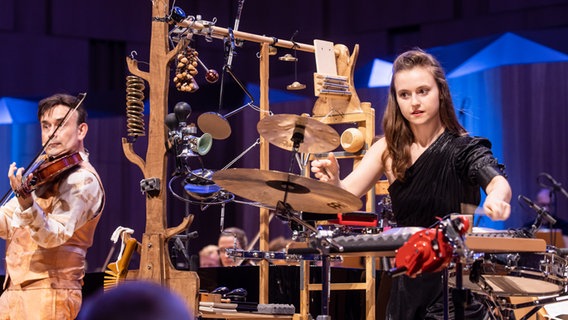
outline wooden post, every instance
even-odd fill
[[[269,107],[269,45],[266,43],[262,43],[260,53],[260,120],[261,120],[268,115]],[[259,266],[259,303],[264,304],[269,304],[269,263],[265,260],[261,260]],[[262,251],[268,251],[269,227],[269,210],[266,208],[260,208],[260,230],[259,249]],[[269,169],[269,144],[261,136],[260,151],[260,169],[265,170]]]

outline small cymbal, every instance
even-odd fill
[[[330,126],[319,121],[309,117],[290,114],[276,114],[262,119],[257,125],[257,132],[272,144],[286,150],[292,151],[294,147],[292,137],[298,132],[303,134],[303,142],[299,143],[299,153],[319,153],[331,151],[340,146],[340,138],[338,133]]]
[[[219,140],[223,140],[229,137],[231,133],[231,128],[229,123],[225,117],[217,113],[213,112],[207,112],[202,114],[198,117],[197,122],[199,128],[202,132],[211,134],[212,138]]]
[[[363,204],[358,197],[343,189],[321,181],[302,176],[277,171],[254,169],[228,169],[215,172],[212,178],[215,183],[238,196],[267,205],[275,208],[278,201],[285,201],[295,210],[316,213],[329,213],[348,212],[358,210]],[[288,192],[284,200],[286,187]]]

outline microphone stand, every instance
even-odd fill
[[[537,178],[537,183],[542,187],[550,190],[550,207],[554,217],[557,212],[557,201],[556,192],[560,192],[562,194],[568,199],[568,191],[563,187],[561,183],[556,180],[548,173],[542,172]],[[544,181],[545,178],[548,181]]]
[[[237,84],[250,100],[250,102],[230,112],[224,116],[225,119],[239,112],[243,109],[252,105],[254,105],[254,98],[251,93],[247,90],[246,86],[239,80],[232,70],[231,64],[228,61],[223,68],[223,71],[221,77],[220,89],[219,104],[219,109],[221,109],[223,104],[224,90],[225,78],[225,74],[229,74],[231,77]],[[232,36],[232,30],[229,29],[231,39],[225,41],[232,44],[226,44],[227,51],[233,52],[234,42],[235,40]],[[226,53],[227,61],[232,60],[232,53]]]
[[[556,209],[555,211],[556,203],[556,197],[555,190],[553,189],[551,190],[550,191],[550,205],[547,207],[550,208],[550,212],[551,217],[555,217],[556,215]],[[550,243],[551,245],[556,247],[556,238],[557,236],[556,229],[553,229],[553,224],[549,222],[549,235]]]
[[[552,176],[547,173],[542,172],[539,176],[537,180],[542,187],[550,189],[554,192],[556,191],[560,191],[567,199],[568,197],[568,191],[562,187],[562,184],[555,180]],[[549,182],[551,184],[544,183],[541,179],[542,177],[546,178]]]
[[[541,227],[543,220],[547,221],[551,227],[556,223],[556,219],[552,217],[546,209],[541,207],[537,205],[531,200],[525,196],[519,194],[518,199],[523,201],[532,209],[537,212],[537,216],[531,228],[530,233],[533,237],[540,227]]]
[[[469,289],[463,287],[463,266],[462,259],[467,260],[471,253],[468,247],[466,246],[464,238],[460,232],[463,228],[463,222],[457,218],[453,220],[450,218],[445,221],[443,230],[450,243],[452,244],[454,250],[453,255],[455,263],[456,277],[456,286],[452,292],[452,298],[454,306],[454,312],[455,320],[465,320],[465,308],[467,304],[467,297],[469,293]],[[443,294],[448,295],[448,281],[449,275],[448,268],[445,268],[443,274],[445,289]],[[449,303],[444,303],[448,309],[444,314],[449,316]]]
[[[235,54],[235,48],[240,46],[241,43],[237,44],[234,35],[234,31],[238,31],[242,9],[244,4],[244,0],[239,0],[238,3],[237,13],[235,18],[234,29],[228,28],[228,37],[224,37],[225,53],[225,62],[222,73],[221,78],[220,89],[219,106],[219,110],[222,106],[223,100],[224,83],[225,73],[228,73],[245,93],[248,96],[252,103],[254,100],[252,96],[238,78],[233,74],[232,69],[232,61]],[[248,104],[238,109],[239,110],[249,105]]]

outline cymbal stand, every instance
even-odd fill
[[[333,246],[341,252],[343,251],[343,247],[334,242],[330,235],[326,235],[319,230],[307,223],[292,213],[294,209],[286,202],[290,184],[290,176],[288,176],[284,191],[284,200],[277,203],[276,210],[276,215],[288,221],[295,222],[304,227],[308,230],[312,231],[312,236],[308,235],[310,239],[310,245],[319,251],[321,256],[322,264],[321,270],[322,274],[321,311],[321,315],[318,315],[317,320],[331,320],[329,313],[330,287],[330,276],[331,272],[330,257],[330,247]],[[292,163],[298,153],[300,145],[304,141],[305,133],[305,126],[296,122],[291,139],[293,146],[291,161],[289,171],[292,169]]]
[[[290,160],[289,173],[292,173],[292,166],[293,162],[296,158],[299,153],[300,144],[304,142],[305,134],[305,126],[301,124],[297,123],[296,122],[292,136],[290,139],[293,143],[292,154]]]
[[[331,277],[331,265],[330,248],[332,247],[336,248],[339,252],[343,252],[344,248],[338,244],[331,238],[331,234],[325,232],[327,230],[319,230],[301,219],[296,215],[293,214],[293,210],[289,204],[279,201],[276,207],[276,215],[284,219],[295,222],[303,226],[308,230],[312,231],[312,233],[308,234],[310,246],[316,249],[320,252],[322,264],[321,268],[322,278],[321,307],[321,314],[317,316],[316,320],[331,320],[329,313],[330,287]]]
[[[454,306],[454,314],[456,320],[461,320],[465,319],[465,307],[467,296],[469,290],[463,287],[463,265],[459,258],[455,261],[456,277],[456,283],[455,288],[452,292],[452,299]],[[447,289],[444,292],[444,319],[449,319],[448,289],[449,289],[448,279],[449,275],[447,267],[444,271],[443,276],[444,287]]]
[[[470,290],[463,287],[463,266],[462,259],[466,261],[471,254],[471,252],[467,247],[460,231],[464,228],[463,223],[460,219],[447,219],[441,222],[446,237],[453,247],[456,273],[456,287],[452,292],[452,299],[454,306],[454,312],[455,320],[461,320],[465,319],[465,308],[469,291]],[[444,318],[449,320],[449,305],[448,294],[449,288],[448,279],[449,275],[448,268],[445,268],[443,273],[444,291]]]
[[[330,247],[333,246],[337,248],[340,252],[343,251],[343,247],[335,243],[330,239],[325,237],[318,233],[315,238],[310,241],[310,245],[318,250],[321,254],[322,265],[321,268],[322,283],[321,302],[321,314],[317,316],[316,320],[331,320],[329,313],[330,288],[331,278]]]

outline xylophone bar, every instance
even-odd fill
[[[488,253],[495,252],[546,252],[546,243],[544,239],[523,238],[501,237],[475,236],[470,236],[466,235],[465,239],[465,243],[468,249],[478,252],[484,252]]]

